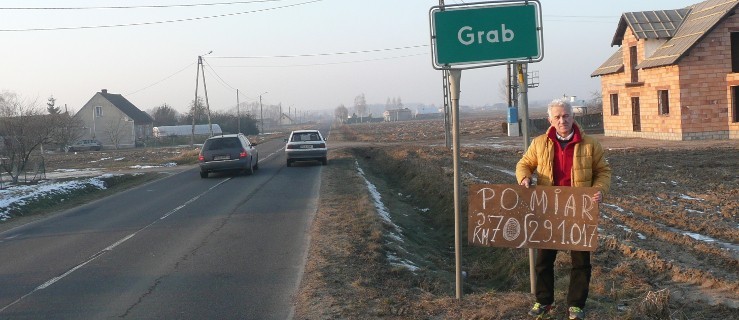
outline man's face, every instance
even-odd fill
[[[564,107],[559,106],[555,106],[550,109],[551,111],[551,116],[549,117],[549,121],[552,126],[554,126],[557,132],[561,136],[566,136],[570,134],[572,130],[574,119],[571,114],[567,113]]]

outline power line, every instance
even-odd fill
[[[153,8],[165,8],[188,7],[211,6],[242,4],[262,3],[267,2],[279,2],[285,0],[254,0],[250,1],[236,1],[228,2],[210,3],[188,4],[160,5],[151,5],[129,6],[101,6],[79,7],[0,7],[0,10],[84,10],[107,9],[130,9]]]
[[[574,20],[554,19],[549,19],[545,18],[544,21],[557,22],[563,22],[582,23],[594,23],[613,24],[613,21],[609,21],[585,20]]]
[[[243,90],[239,90],[235,88],[226,82],[215,70],[204,58],[203,61],[208,67],[216,77],[223,86],[231,89],[237,91],[239,96],[243,97],[248,100],[254,100],[256,99],[247,96],[242,93]]]
[[[232,86],[225,81],[213,68],[204,58],[203,61],[209,68],[213,73],[219,81],[224,87],[227,87],[233,90],[238,90]]]
[[[121,24],[90,26],[64,27],[44,28],[13,29],[0,29],[0,32],[16,32],[39,31],[48,31],[71,30],[90,29],[103,28],[124,27],[137,26],[152,25],[169,23],[201,20],[226,17],[247,14],[270,11],[304,5],[324,1],[322,0],[312,0],[309,1],[293,4],[269,8],[232,13],[216,15],[201,17],[178,19],[161,21],[137,23]]]
[[[363,53],[368,53],[389,51],[420,48],[428,47],[430,45],[415,45],[413,46],[408,46],[391,48],[349,51],[342,52],[322,53],[301,54],[287,55],[261,56],[215,56],[210,58],[215,59],[254,59],[277,58],[286,58],[309,57],[329,56],[336,55],[345,55]]]
[[[618,18],[621,16],[602,16],[584,15],[544,15],[544,17],[548,17],[567,18],[609,18],[607,19],[614,18]]]
[[[159,84],[180,73],[193,65],[195,63],[190,63],[190,64],[178,71],[154,83],[138,90],[134,91],[130,93],[126,93],[123,95],[133,95],[139,92]]]
[[[306,67],[345,64],[360,63],[395,59],[399,59],[424,55],[428,55],[428,53],[423,53],[419,54],[414,54],[379,58],[373,59],[356,60],[350,61],[322,63],[283,65],[274,65],[270,66],[266,65],[242,66],[216,66],[223,68],[258,68],[262,67],[267,68],[298,67]],[[195,63],[190,63],[185,67],[162,79],[135,91],[123,94],[127,96],[131,96],[155,86],[190,68]],[[224,87],[227,87],[233,90],[237,90],[222,78],[215,70],[213,66],[203,59],[205,63]],[[429,45],[421,45],[419,46],[411,46],[383,49],[379,49],[356,51],[349,51],[354,53],[384,51],[408,48],[426,47]],[[248,100],[254,100],[254,98],[247,96],[242,93],[243,90],[239,90],[239,96],[241,96]],[[317,54],[320,55],[331,55],[329,54]]]
[[[430,53],[421,53],[419,54],[414,54],[398,56],[380,58],[372,59],[358,60],[338,62],[319,63],[305,64],[278,65],[252,65],[230,66],[219,66],[217,67],[230,68],[273,68],[296,67],[303,67],[322,66],[331,65],[346,64],[359,63],[389,60],[405,58],[419,56],[427,55]]]

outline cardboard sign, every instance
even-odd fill
[[[479,246],[592,251],[596,250],[598,243],[599,208],[592,196],[599,190],[595,188],[575,187],[556,187],[534,186],[528,188],[518,185],[502,185],[476,184],[469,187],[468,244]]]

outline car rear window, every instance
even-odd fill
[[[207,150],[233,149],[241,147],[238,138],[220,138],[216,139],[212,139],[206,141],[204,149]]]
[[[321,141],[320,137],[318,133],[299,133],[297,134],[293,134],[292,141],[291,139],[292,142],[311,141]]]

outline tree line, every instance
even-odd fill
[[[353,118],[359,117],[361,123],[365,116],[372,117],[372,114],[367,114],[368,108],[364,92],[355,97],[354,102],[352,117]],[[349,109],[343,104],[341,104],[334,109],[334,116],[336,120],[342,123],[346,122],[349,116]],[[388,97],[385,107],[385,110],[402,109],[403,105],[402,101],[400,97],[392,98]]]
[[[188,125],[193,125],[193,113],[194,115],[194,124],[206,124],[211,123],[219,125],[224,133],[235,133],[240,132],[249,135],[255,135],[260,133],[258,126],[258,120],[253,114],[253,112],[246,112],[251,106],[247,104],[243,110],[237,109],[226,111],[212,111],[208,112],[203,100],[199,97],[197,103],[193,100],[188,108],[189,112],[183,114],[179,112],[170,105],[165,103],[148,111],[153,120],[153,127],[165,126]]]

